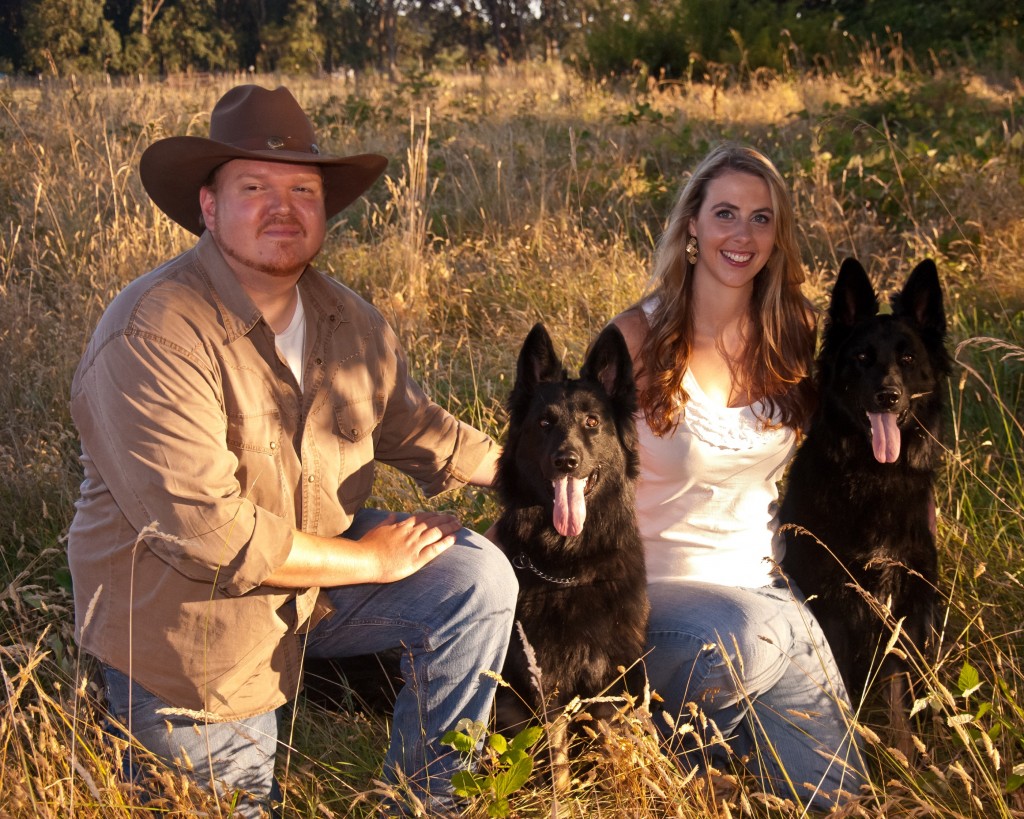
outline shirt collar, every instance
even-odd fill
[[[194,249],[201,268],[209,278],[210,285],[222,316],[229,344],[246,335],[259,323],[262,315],[237,279],[209,231],[204,231]],[[304,305],[307,312],[321,312],[337,318],[339,322],[347,320],[344,314],[344,305],[337,292],[333,291],[315,270],[309,265],[299,280],[298,285],[303,295]]]

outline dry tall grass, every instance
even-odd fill
[[[377,78],[287,80],[333,152],[379,151],[393,158],[387,180],[332,227],[320,263],[382,307],[398,328],[425,387],[457,414],[501,437],[505,397],[519,344],[534,321],[545,320],[574,365],[599,327],[642,292],[654,241],[684,175],[709,144],[726,137],[752,142],[775,158],[794,189],[811,294],[821,304],[842,257],[858,255],[884,287],[892,285],[923,255],[936,257],[944,278],[959,367],[950,386],[950,451],[939,499],[944,621],[939,661],[921,665],[919,759],[910,762],[885,744],[869,710],[861,718],[874,772],[871,788],[843,809],[849,815],[1024,816],[1024,676],[1021,659],[1024,481],[1021,418],[1024,255],[1024,135],[1020,88],[999,87],[974,74],[911,74],[873,53],[854,76],[762,77],[751,86],[591,83],[549,65],[389,84]],[[154,138],[206,131],[206,114],[232,78],[172,86],[154,82],[117,86],[76,80],[0,84],[0,370],[7,373],[0,403],[6,422],[0,434],[2,562],[0,664],[6,696],[0,728],[0,816],[135,816],[140,800],[117,776],[117,744],[98,727],[88,664],[75,650],[63,539],[78,489],[77,443],[66,405],[71,374],[100,310],[123,284],[191,242],[147,201],[136,176],[139,154]],[[649,727],[639,716],[615,746],[615,763],[596,767],[559,805],[569,815],[677,817],[799,815],[800,806],[774,804],[749,783],[724,774],[713,790],[675,770],[658,752]],[[386,737],[381,721],[356,712],[329,714],[304,704],[291,714],[281,774],[291,816],[364,815]],[[187,784],[166,775],[160,798],[183,814],[222,810]],[[448,499],[471,525],[487,526],[495,512],[487,493],[467,491]],[[512,797],[519,816],[551,815],[553,796],[537,783]],[[387,473],[377,491],[393,503],[423,504],[406,481]],[[487,815],[487,800],[477,800],[469,815]]]

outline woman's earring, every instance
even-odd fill
[[[691,235],[686,245],[685,250],[688,260],[691,265],[695,264],[698,258],[699,250],[696,237]]]

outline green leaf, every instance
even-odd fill
[[[68,592],[72,592],[72,582],[70,570],[65,567],[60,567],[54,571],[54,579],[61,588]]]
[[[968,696],[979,688],[981,683],[979,673],[975,668],[965,661],[961,669],[957,685],[958,692],[962,696]]]
[[[471,754],[475,746],[474,740],[468,735],[455,731],[450,731],[443,735],[440,741],[442,745],[447,745],[464,754]]]
[[[510,747],[506,752],[501,754],[498,761],[503,765],[507,766],[515,764],[525,758],[529,758],[529,755],[523,750]]]
[[[517,734],[511,741],[509,745],[510,749],[523,750],[528,749],[538,742],[543,735],[543,728],[539,726],[529,726]]]
[[[1018,718],[1024,720],[1024,709],[1017,705],[1015,698],[1015,692],[1011,690],[1010,686],[1001,678],[997,678],[997,682],[1001,690],[1006,697],[1010,705],[1013,709]]]
[[[508,746],[508,742],[502,734],[498,733],[490,734],[487,745],[499,754],[503,754]]]
[[[482,775],[467,771],[459,771],[452,775],[452,787],[455,794],[461,797],[472,797],[482,795],[491,792],[491,777]]]
[[[506,770],[494,776],[494,791],[500,797],[505,797],[518,791],[529,779],[533,769],[533,759],[526,757],[513,764]]]
[[[498,819],[509,816],[510,812],[510,806],[508,800],[502,797],[497,799],[488,805],[488,816]]]

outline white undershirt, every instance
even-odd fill
[[[276,335],[275,342],[278,351],[294,374],[301,392],[303,384],[303,357],[305,342],[305,329],[306,325],[304,310],[300,293],[296,292],[296,304],[293,316],[287,328],[282,332]]]

